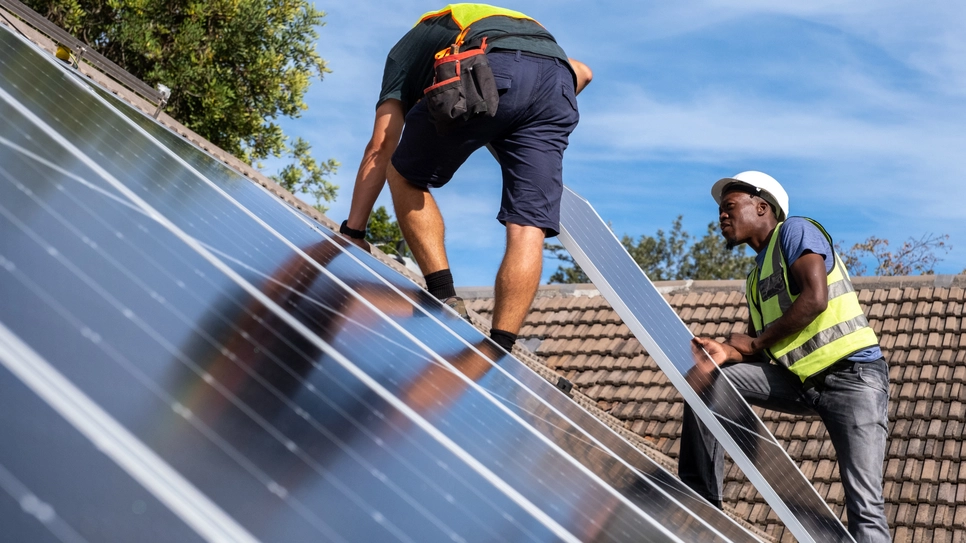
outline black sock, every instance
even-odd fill
[[[513,346],[517,338],[517,335],[503,330],[495,329],[491,329],[490,334],[491,339],[507,352],[511,352]]]
[[[443,300],[456,295],[453,277],[449,269],[446,269],[428,274],[424,278],[426,282],[429,293],[438,299]]]

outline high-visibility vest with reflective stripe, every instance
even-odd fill
[[[449,15],[458,26],[460,30],[463,30],[473,23],[487,17],[494,16],[505,16],[513,18],[534,20],[532,18],[522,13],[515,11],[485,4],[462,3],[448,5],[441,10],[429,12],[423,15],[416,24],[432,18]]]
[[[765,352],[768,356],[794,373],[803,380],[857,351],[878,345],[878,341],[861,307],[845,267],[833,249],[834,264],[831,271],[827,274],[828,296],[828,307],[802,331],[782,339]],[[791,293],[787,263],[780,244],[780,229],[783,223],[778,223],[768,244],[761,268],[756,267],[749,275],[746,286],[746,293],[753,327],[759,335],[784,314],[799,296]],[[832,239],[821,225],[812,219],[807,219],[819,229],[832,246]]]

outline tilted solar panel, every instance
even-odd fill
[[[851,536],[746,402],[705,353],[692,351],[691,341],[694,337],[589,203],[570,189],[565,187],[562,205],[560,240],[656,362],[695,412],[709,428],[799,541],[852,541]]]
[[[435,303],[414,304],[336,243],[249,181],[214,166],[195,148],[173,153],[17,37],[0,30],[0,212],[0,395],[12,399],[14,416],[2,420],[24,440],[0,444],[0,512],[16,539],[126,541],[133,532],[141,539],[183,541],[191,538],[282,541],[580,541],[749,540],[751,535],[719,518],[703,521],[681,504],[692,498],[678,488],[663,492],[581,433],[567,419],[488,361],[486,341],[474,347],[439,323],[453,319]],[[73,465],[69,478],[53,478],[52,468]],[[40,454],[34,450],[53,443],[71,447]],[[114,502],[101,497],[78,499],[88,493],[112,493]]]

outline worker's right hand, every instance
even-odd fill
[[[700,347],[709,355],[716,365],[720,365],[727,362],[737,362],[742,360],[743,356],[739,351],[730,345],[718,342],[710,338],[700,337],[695,337],[693,340],[694,344]]]
[[[352,243],[369,253],[372,254],[371,245],[364,239],[358,239],[349,237],[347,236],[343,236],[347,239]]]

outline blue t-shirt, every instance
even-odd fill
[[[820,255],[824,258],[827,275],[832,269],[835,262],[833,250],[827,238],[816,226],[806,219],[801,217],[789,217],[782,225],[779,232],[779,243],[786,262],[789,267],[802,255],[808,252]],[[877,360],[882,357],[881,348],[878,345],[858,351],[847,358],[852,361],[867,362]],[[789,288],[792,294],[797,295],[802,291],[789,272],[788,276]],[[762,268],[766,251],[762,250],[756,257],[757,267]]]

